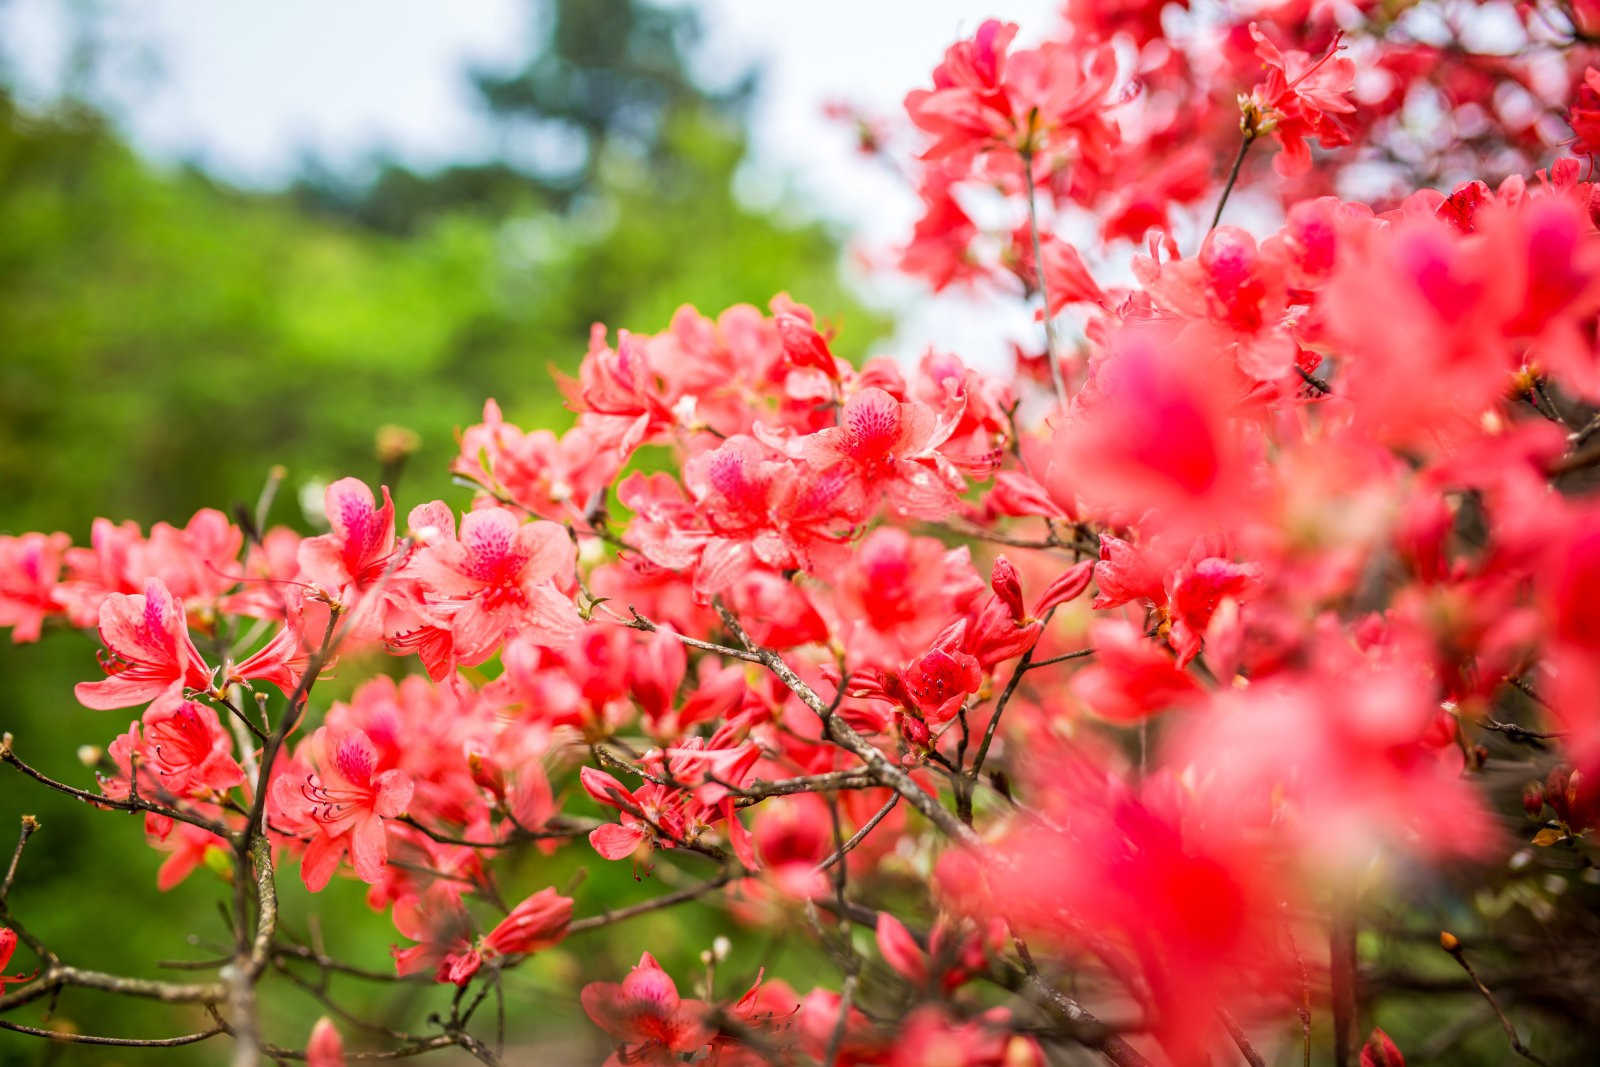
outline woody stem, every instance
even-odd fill
[[[1042,257],[1041,242],[1032,165],[1033,157],[1031,150],[1023,150],[1021,154],[1024,176],[1034,270],[1043,304],[1043,319],[1046,341],[1046,358],[1050,371],[1052,384],[1058,403],[1065,406],[1067,399],[1067,391],[1058,356],[1058,346],[1051,309],[1049,289]]]
[[[1254,131],[1245,131],[1239,150],[1235,158],[1229,175],[1216,208],[1209,229],[1215,229],[1220,222],[1224,209],[1238,178],[1246,156],[1257,135]]]

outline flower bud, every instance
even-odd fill
[[[1019,575],[1014,565],[1002,555],[996,558],[991,575],[991,584],[995,594],[1007,607],[1014,621],[1021,622],[1026,617]]]
[[[524,899],[482,941],[486,952],[503,956],[527,954],[559,943],[566,935],[572,914],[573,899],[558,894],[554,888],[547,888]]]
[[[309,1067],[343,1067],[346,1061],[343,1049],[342,1038],[330,1018],[323,1016],[315,1023],[308,1042],[306,1052],[306,1062]]]
[[[1459,940],[1455,935],[1448,931],[1441,931],[1439,938],[1440,945],[1443,950],[1449,953],[1454,954],[1460,950],[1460,944]]]
[[[1095,560],[1085,560],[1068,569],[1050,583],[1042,594],[1034,609],[1034,615],[1041,617],[1051,609],[1061,604],[1074,599],[1087,589],[1092,579]]]
[[[897,722],[901,736],[912,748],[922,750],[929,747],[931,736],[927,724],[920,718],[902,713],[897,713]]]
[[[1362,1049],[1360,1059],[1361,1067],[1404,1067],[1405,1062],[1402,1054],[1390,1037],[1381,1028],[1374,1028]]]
[[[838,380],[838,370],[833,356],[825,339],[811,323],[797,314],[786,311],[776,315],[774,320],[786,358],[796,367],[807,367],[819,370],[833,380]]]
[[[1545,781],[1543,794],[1545,803],[1549,805],[1563,821],[1568,817],[1568,805],[1567,796],[1569,780],[1571,776],[1571,767],[1559,764],[1550,771]]]
[[[466,754],[469,772],[475,784],[492,794],[498,800],[504,800],[506,783],[503,769],[494,758],[477,751],[470,751]]]
[[[399,463],[418,451],[421,446],[421,438],[415,431],[403,426],[390,424],[380,427],[376,434],[375,445],[376,456],[380,463],[387,466]]]
[[[1525,812],[1529,818],[1537,818],[1542,814],[1544,807],[1544,792],[1542,784],[1537,782],[1532,782],[1525,787],[1522,797],[1522,804]]]
[[[1567,818],[1570,825],[1576,830],[1582,830],[1595,825],[1600,819],[1600,797],[1596,791],[1593,776],[1580,770],[1574,770],[1569,777],[1566,790]]]

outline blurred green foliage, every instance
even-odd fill
[[[311,183],[281,194],[238,191],[193,170],[167,171],[140,158],[92,107],[66,102],[32,113],[0,93],[0,533],[62,528],[83,542],[93,516],[181,523],[198,508],[253,500],[274,463],[290,472],[271,519],[304,526],[292,489],[350,473],[376,482],[375,432],[395,423],[421,436],[396,497],[401,508],[438,496],[465,504],[446,473],[458,428],[477,421],[484,397],[498,397],[512,421],[560,428],[569,421],[548,369],[574,370],[592,322],[655,331],[686,301],[709,313],[786,290],[846,328],[840,351],[858,358],[881,324],[854,304],[837,278],[838,241],[822,225],[792,226],[739,205],[730,187],[745,146],[734,110],[678,87],[655,115],[648,145],[595,133],[579,181],[558,198],[512,166],[420,176],[396,165],[383,170],[407,195],[340,200],[311,194]],[[9,853],[16,816],[36,812],[45,826],[25,854],[12,905],[68,961],[120,973],[173,977],[156,960],[211,957],[230,938],[216,902],[227,897],[218,872],[202,870],[167,895],[154,890],[161,854],[145,846],[137,819],[95,811],[6,773],[0,774],[0,848]],[[714,932],[710,911],[685,907],[542,956],[505,981],[510,1030],[574,1035],[548,1062],[598,1062],[605,1054],[575,1001],[580,981],[621,976],[646,944],[689,976]],[[80,786],[93,782],[76,749],[109,742],[134,715],[77,708],[70,686],[97,673],[90,638],[53,632],[39,646],[0,646],[0,722],[29,763]],[[360,884],[341,880],[312,902],[292,866],[281,873],[287,930],[310,938],[314,911],[331,952],[382,971],[397,937],[386,916],[365,908]],[[578,892],[580,914],[652,896],[663,886],[587,854],[547,859],[536,854],[501,872],[508,895],[561,884],[590,869]],[[207,1025],[200,1013],[68,991],[50,1025],[131,1036],[162,1036]],[[221,1044],[178,1050],[113,1050],[49,1044],[0,1032],[0,1064],[222,1063]],[[413,1025],[443,1004],[438,990],[410,993],[346,977],[332,986],[339,1003]],[[283,980],[263,1003],[269,1039],[298,1046],[322,1007]],[[772,961],[763,945],[737,946],[717,992]],[[364,673],[352,664],[321,695],[345,693]],[[516,76],[493,90],[516,98]],[[24,948],[10,970],[34,966]]]
[[[442,486],[456,428],[475,422],[485,396],[500,398],[510,417],[548,426],[564,420],[547,367],[575,367],[591,322],[659,330],[680,302],[712,312],[739,301],[763,303],[781,289],[851,322],[846,339],[870,339],[871,321],[858,315],[836,279],[836,243],[820,226],[786,227],[738,205],[729,179],[743,152],[738,132],[705,115],[679,115],[668,133],[678,168],[669,181],[620,157],[600,175],[601,185],[566,214],[534,213],[488,219],[463,213],[439,215],[405,239],[304,215],[285,197],[240,193],[193,173],[163,174],[143,163],[86,110],[31,117],[0,96],[0,397],[0,481],[8,490],[1,524],[8,530],[60,526],[82,536],[92,515],[178,520],[200,507],[253,498],[270,463],[285,463],[296,477],[350,473],[374,478],[373,433],[384,423],[404,424],[423,437],[413,469]]]

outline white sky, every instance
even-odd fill
[[[92,3],[103,12],[107,38],[149,46],[120,49],[114,108],[124,128],[145,154],[160,160],[196,160],[223,178],[243,185],[276,185],[294,173],[307,149],[337,166],[354,165],[382,147],[421,167],[490,152],[494,142],[462,74],[466,60],[504,66],[526,56],[525,0],[275,0],[271,5],[230,0],[0,0],[0,40],[26,86],[42,89],[59,83],[67,46],[62,12],[69,2]],[[820,115],[824,100],[843,97],[883,114],[896,115],[905,91],[924,83],[946,46],[992,15],[1019,21],[1026,37],[1051,29],[1057,17],[1054,0],[697,0],[708,32],[706,65],[737,70],[755,61],[763,67],[763,90],[754,116],[755,156],[739,188],[752,199],[843,221],[869,245],[887,243],[907,232],[916,203],[899,181],[855,155],[847,132]],[[904,355],[913,355],[931,340],[989,363],[1001,349],[991,338],[970,354],[955,338],[962,312],[922,307],[896,340]],[[903,305],[907,291],[877,288],[874,295]]]

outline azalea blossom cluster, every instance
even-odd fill
[[[731,941],[768,929],[815,944],[828,969],[804,993],[779,977],[717,983],[727,944],[706,949],[704,975],[667,972],[650,944],[627,975],[592,975],[578,999],[621,1063],[1040,1065],[1061,1054],[1182,1067],[1311,1046],[1325,1014],[1334,1063],[1403,1065],[1361,961],[1356,929],[1446,868],[1499,884],[1513,855],[1576,908],[1593,899],[1593,834],[1600,817],[1600,507],[1588,473],[1600,465],[1600,188],[1588,180],[1600,138],[1599,13],[1586,4],[1073,2],[1037,44],[995,20],[955,43],[905,108],[921,215],[895,261],[936,290],[958,285],[1026,301],[1043,322],[1017,345],[1015,373],[983,373],[952,353],[842,360],[832,327],[786,294],[709,317],[686,306],[656,335],[595,327],[576,378],[560,383],[575,419],[564,433],[518,428],[489,400],[451,468],[473,497],[397,511],[388,488],[347,478],[326,486],[318,535],[207,509],[181,527],[96,521],[87,546],[44,532],[0,537],[0,621],[23,643],[53,626],[97,631],[102,657],[74,692],[83,707],[123,713],[90,754],[96,789],[73,787],[23,760],[38,739],[6,739],[0,757],[45,786],[143,817],[165,890],[212,866],[232,872],[238,946],[219,980],[148,991],[62,962],[0,903],[0,967],[23,937],[39,973],[0,979],[0,1014],[73,984],[204,1004],[252,1056],[281,1054],[251,1015],[253,986],[273,962],[334,964],[276,929],[275,874],[292,864],[309,891],[352,878],[395,926],[394,972],[455,987],[450,1016],[390,1054],[457,1046],[487,1063],[518,1061],[468,1028],[502,971],[638,914],[697,902],[720,909]],[[558,849],[663,883],[652,901],[609,910],[536,874]],[[368,1036],[328,1018],[295,1054],[327,1067]],[[1530,1048],[1448,932],[1440,945],[1488,1000],[1517,1053]],[[315,684],[331,669],[361,677],[348,699],[319,703]],[[899,134],[860,118],[863,149],[886,154]],[[1583,1024],[1583,997],[1544,999]]]

